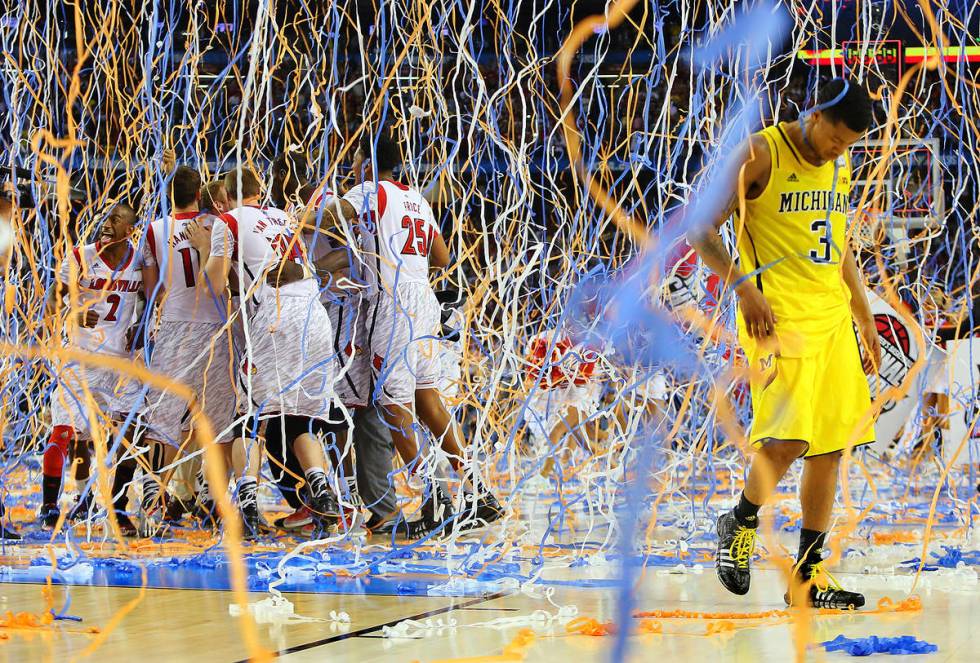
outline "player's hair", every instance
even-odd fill
[[[868,130],[872,122],[872,102],[864,85],[852,79],[835,78],[829,81],[822,86],[817,96],[817,106],[830,121],[835,123],[842,122],[852,131],[863,133]],[[843,90],[847,86],[846,92]]]
[[[403,163],[400,149],[388,131],[383,129],[376,135],[365,132],[361,137],[359,146],[364,158],[372,158],[377,172],[390,172]]]
[[[224,179],[224,186],[228,193],[229,198],[232,203],[236,203],[240,199],[244,199],[260,195],[262,190],[262,184],[255,172],[243,165],[228,172]],[[239,190],[239,176],[241,180],[241,190]]]
[[[284,152],[275,157],[272,165],[274,177],[280,177],[284,178],[288,175],[293,183],[303,183],[307,178],[307,161],[304,154],[297,152]]]
[[[131,222],[135,225],[137,218],[137,214],[136,210],[133,205],[127,202],[119,202],[115,207],[124,209],[128,211],[132,218]]]
[[[284,152],[275,157],[272,163],[272,170],[271,174],[272,186],[271,195],[275,204],[281,207],[287,204],[288,198],[306,182],[308,174],[308,166],[305,154],[298,152]]]
[[[201,209],[212,211],[216,208],[214,202],[216,198],[221,198],[222,193],[227,196],[223,180],[217,180],[209,183],[202,188],[201,193]]]
[[[173,200],[173,204],[177,207],[187,207],[196,201],[201,187],[202,181],[199,173],[195,170],[187,166],[181,165],[176,168],[173,174],[170,186],[170,190]]]

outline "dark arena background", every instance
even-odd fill
[[[980,222],[980,9],[973,0],[567,1],[0,0],[0,276],[0,431],[0,661],[483,661],[823,661],[884,652],[929,661],[980,661],[974,628],[980,615],[980,425]],[[872,126],[851,145],[846,238],[864,283],[882,353],[868,376],[873,444],[849,432],[822,556],[834,575],[816,593],[840,587],[866,595],[865,606],[787,606],[804,519],[799,497],[804,462],[793,463],[760,513],[755,548],[720,547],[717,521],[740,501],[753,451],[749,364],[735,328],[740,299],[687,242],[730,204],[733,160],[751,134],[779,122],[790,128],[842,76],[871,95]],[[385,141],[395,146],[392,192],[424,198],[432,219],[395,219],[395,251],[423,262],[419,286],[439,309],[431,329],[409,314],[413,345],[395,347],[397,333],[369,333],[384,307],[365,308],[387,217],[381,207],[345,219],[340,196],[380,176]],[[173,286],[128,293],[136,308],[120,310],[121,275],[151,256],[195,298],[224,298],[214,337],[189,332],[155,363],[173,323],[160,317]],[[244,193],[221,210],[205,202],[227,193],[241,167],[256,172],[261,189],[250,210],[282,209],[290,224],[256,273],[246,254]],[[296,365],[306,379],[324,367],[322,428],[311,424],[293,442],[278,408],[255,395],[263,378],[292,394]],[[273,279],[288,266],[333,309],[330,325],[301,320],[292,346],[261,315],[291,306]],[[149,403],[163,391],[180,402],[183,431],[168,453],[155,436]],[[237,247],[227,260],[241,297],[207,290],[220,231]],[[715,575],[718,554],[753,566],[753,585],[745,597],[726,592]],[[220,402],[184,368],[214,363],[222,346],[226,363],[213,372],[229,390]],[[213,220],[201,250],[186,248],[169,224]],[[401,429],[393,422],[391,394],[409,381],[420,389]],[[831,421],[854,404],[826,389],[809,405]],[[339,395],[358,370],[369,384],[357,408]],[[743,242],[737,213],[720,231],[729,252]],[[297,448],[301,438],[327,460],[319,475]],[[317,261],[325,245],[344,265],[324,272]],[[399,294],[388,309],[411,312],[419,301]],[[194,181],[191,202],[178,200],[178,182]],[[437,370],[426,390],[414,362]],[[241,473],[247,454],[255,464],[257,483]],[[448,248],[448,265],[437,270],[440,242]],[[116,266],[99,252],[123,248]],[[104,350],[114,333],[124,349]]]

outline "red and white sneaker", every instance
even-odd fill
[[[275,527],[284,530],[292,530],[301,529],[313,523],[313,512],[304,505],[291,514],[278,519],[274,523]]]
[[[357,536],[366,537],[369,533],[365,525],[365,520],[359,507],[343,506],[341,517],[338,517],[336,527],[337,533],[346,536]]]

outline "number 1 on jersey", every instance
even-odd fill
[[[279,254],[280,258],[286,259],[298,262],[302,260],[302,252],[298,241],[294,241],[292,235],[285,233],[281,233],[275,237],[270,242],[275,251]]]
[[[182,261],[186,288],[194,288],[196,280],[194,267],[191,254],[191,249],[186,247],[178,249],[182,259]]]

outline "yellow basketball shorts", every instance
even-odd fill
[[[862,369],[857,338],[849,315],[817,350],[807,356],[783,357],[769,349],[761,348],[750,339],[743,340],[743,347],[752,368],[750,386],[753,414],[750,441],[757,448],[771,442],[786,441],[802,441],[808,444],[804,457],[818,456],[843,450],[849,445],[858,446],[874,442],[873,422],[869,418],[871,402],[867,379]]]

